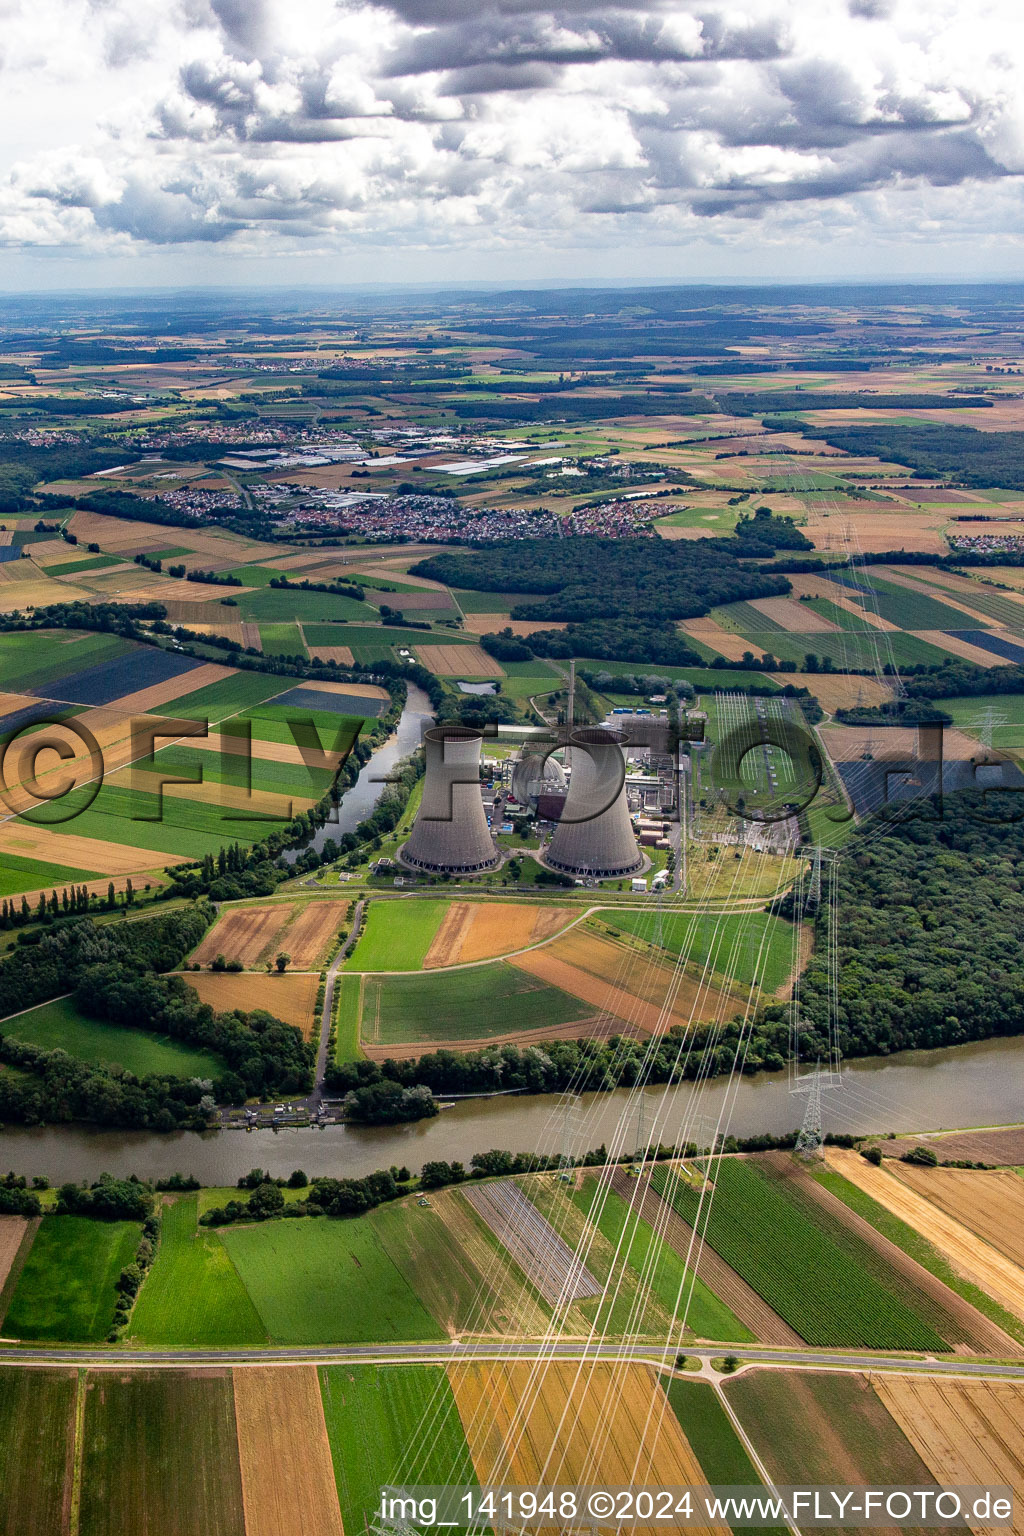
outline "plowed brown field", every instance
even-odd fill
[[[531,906],[520,903],[477,903],[455,902],[449,909],[431,944],[423,963],[424,969],[470,963],[495,957],[541,942],[557,933],[575,914],[567,908]]]
[[[232,1371],[241,1472],[246,1536],[344,1536],[316,1366],[309,1365],[241,1368]]]
[[[265,947],[271,943],[289,921],[293,911],[291,904],[282,902],[256,907],[233,907],[222,913],[213,927],[207,933],[190,958],[202,964],[208,964],[219,954],[223,954],[226,960],[238,960],[248,969],[255,965]]]
[[[467,677],[501,677],[505,674],[499,663],[478,645],[455,644],[445,645],[429,645],[417,644],[415,648],[420,661],[438,676]]]
[[[933,1475],[942,1484],[1010,1485],[1014,1492],[1015,1515],[1012,1527],[976,1525],[970,1527],[980,1536],[996,1536],[1007,1531],[1024,1532],[1024,1387],[1019,1383],[927,1381],[885,1373],[871,1378],[873,1387]]]
[[[308,647],[311,656],[315,659],[326,662],[333,661],[339,665],[346,666],[352,666],[354,661],[353,654],[350,647],[338,645],[336,646],[314,646]]]
[[[292,904],[291,911],[294,916],[282,936],[281,947],[292,956],[292,965],[298,970],[317,970],[322,965],[330,943],[343,923],[349,911],[350,902],[326,900]]]
[[[897,1177],[943,1211],[975,1232],[1017,1265],[1024,1266],[1024,1179],[1011,1172],[924,1168],[891,1161],[888,1166]]]
[[[682,621],[679,627],[682,632],[713,648],[720,654],[733,661],[741,661],[745,653],[754,649],[751,642],[743,637],[725,629],[712,618],[703,617]]]
[[[319,973],[287,973],[283,975],[256,973],[204,973],[187,973],[185,978],[202,999],[218,1012],[264,1010],[286,1023],[298,1026],[308,1041],[312,1036],[314,1025],[313,1010],[319,983]]]
[[[715,1018],[725,1009],[741,1006],[740,994],[731,994],[695,981],[673,967],[640,958],[624,946],[577,929],[541,948],[514,956],[510,962],[541,979],[649,1033],[662,1032],[674,1024],[686,1025],[692,1020]],[[671,999],[671,1008],[665,1009],[666,999]]]
[[[827,1163],[897,1216],[912,1226],[949,1260],[955,1269],[1018,1317],[1024,1317],[1024,1271],[998,1251],[978,1239],[974,1232],[942,1211],[909,1186],[880,1167],[874,1167],[857,1153],[831,1147],[826,1154]]]
[[[707,1480],[650,1367],[550,1361],[543,1365],[499,1363],[454,1365],[447,1368],[474,1465],[481,1482],[524,1484],[593,1483],[615,1485],[699,1485]],[[634,1533],[652,1533],[658,1528],[630,1525]],[[692,1526],[694,1532],[709,1533],[714,1527]]]

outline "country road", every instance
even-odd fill
[[[364,1363],[381,1365],[479,1360],[531,1361],[548,1359],[645,1363],[659,1370],[672,1367],[677,1349],[661,1349],[657,1345],[530,1340],[458,1343],[454,1341],[417,1344],[303,1346],[234,1349],[154,1350],[126,1348],[79,1348],[56,1346],[0,1345],[0,1363],[34,1367],[72,1364],[81,1367],[122,1369],[127,1365],[167,1369],[224,1366]],[[688,1359],[699,1359],[704,1367],[727,1352],[741,1363],[803,1368],[863,1371],[884,1369],[931,1377],[1024,1380],[1024,1361],[1015,1364],[952,1356],[947,1359],[866,1351],[836,1351],[716,1345],[685,1349]]]

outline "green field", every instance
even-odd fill
[[[287,620],[312,621],[354,621],[373,622],[377,617],[377,610],[369,604],[343,596],[301,590],[293,587],[287,589],[267,587],[238,596],[239,609],[243,618],[262,623]]]
[[[153,714],[200,720],[208,719],[214,723],[272,698],[294,686],[294,679],[277,677],[255,672],[240,671],[233,676],[224,678],[152,710]]]
[[[150,1347],[189,1348],[261,1345],[268,1343],[266,1332],[221,1240],[211,1229],[197,1227],[198,1195],[182,1195],[164,1206],[158,1252],[133,1309],[131,1321],[131,1341]]]
[[[935,1331],[832,1238],[817,1221],[811,1221],[785,1193],[750,1162],[724,1157],[714,1166],[714,1199],[705,1199],[699,1227],[706,1240],[809,1345],[942,1351],[948,1347]],[[651,1184],[691,1226],[698,1219],[699,1193],[661,1164],[653,1171]]]
[[[361,1059],[362,1053],[359,1048],[360,994],[361,981],[357,975],[346,975],[338,973],[335,983],[335,1001],[337,1032],[334,1059],[339,1063]]]
[[[83,883],[99,877],[96,872],[80,870],[65,866],[12,855],[5,851],[0,869],[0,898],[44,888],[59,887],[68,883]]]
[[[224,1069],[224,1063],[212,1053],[192,1047],[171,1038],[88,1018],[78,1011],[71,996],[37,1006],[0,1022],[0,1029],[4,1034],[48,1050],[62,1049],[78,1059],[103,1065],[119,1065],[137,1076],[157,1074],[185,1079],[219,1077]]]
[[[661,1382],[673,1411],[709,1483],[720,1486],[754,1486],[763,1483],[715,1390],[711,1383],[663,1376]],[[788,1527],[760,1527],[770,1536],[786,1536]],[[734,1529],[751,1529],[737,1525]]]
[[[44,1216],[23,1268],[2,1325],[6,1336],[29,1340],[74,1343],[98,1343],[105,1339],[112,1321],[116,1297],[114,1286],[121,1270],[133,1260],[141,1235],[141,1225],[133,1222],[107,1222],[71,1215]]]
[[[593,1016],[594,1007],[509,964],[497,962],[460,969],[428,972],[407,976],[367,977],[365,988],[360,1038],[377,1043],[481,1039],[548,1025],[571,1022]]]
[[[451,593],[464,613],[470,614],[481,613],[507,613],[516,605],[544,601],[543,595],[523,592],[510,592],[480,591],[450,588]]]
[[[82,1446],[80,1536],[128,1536],[131,1532],[163,1536],[244,1536],[245,1528],[232,1382],[229,1371],[142,1370],[130,1372],[96,1371],[88,1379]]]
[[[321,1368],[319,1373],[325,1416],[345,1532],[357,1533],[370,1528],[374,1510],[379,1508],[381,1486],[387,1483],[475,1485],[477,1481],[449,1381],[442,1367],[427,1365],[368,1366],[350,1365]]]
[[[363,971],[418,970],[450,904],[444,900],[401,899],[386,901],[371,901],[368,905],[364,926],[356,945],[344,963],[345,969]]]
[[[74,1411],[76,1392],[76,1371],[66,1369],[36,1370],[0,1366],[0,1536],[65,1536],[64,1504],[66,1489],[70,1487],[74,1448]]]
[[[109,567],[126,564],[121,557],[109,555],[91,555],[47,566],[45,573],[48,577],[66,576],[89,570],[98,570]]]
[[[408,1200],[398,1204],[380,1206],[368,1219],[380,1243],[418,1297],[445,1331],[456,1336],[464,1332],[493,1333],[506,1331],[511,1321],[491,1286],[433,1208],[421,1208]]]
[[[215,854],[227,841],[249,844],[258,839],[267,828],[280,824],[275,818],[257,817],[243,821],[229,819],[230,811],[203,797],[202,785],[197,785],[195,798],[188,799],[165,795],[160,797],[147,791],[104,783],[92,803],[87,803],[91,788],[73,789],[58,802],[58,813],[66,818],[77,804],[84,806],[73,817],[75,835],[196,859],[208,851]],[[42,814],[32,818],[42,825]]]
[[[587,1176],[572,1196],[574,1203],[587,1220],[594,1223],[620,1256],[632,1269],[672,1317],[685,1315],[686,1325],[700,1338],[733,1342],[754,1342],[754,1336],[700,1279],[688,1272],[683,1261],[670,1246],[658,1237],[651,1226],[631,1210],[629,1205],[613,1189],[603,1189],[595,1177]]]
[[[273,1342],[287,1344],[429,1340],[445,1336],[383,1249],[371,1220],[366,1217],[340,1220],[324,1217],[270,1222],[222,1229],[221,1238]]]
[[[279,622],[265,622],[258,625],[263,653],[270,655],[292,656],[297,655],[308,659],[308,653],[299,628],[295,623]]]
[[[108,663],[135,650],[131,643],[114,635],[63,630],[57,633],[25,631],[13,631],[0,634],[0,673],[5,691],[20,692],[34,688],[44,689],[45,683],[101,663]]]
[[[683,954],[686,960],[704,966],[708,961],[714,970],[740,983],[751,985],[757,980],[765,991],[774,992],[788,981],[792,969],[793,924],[768,914],[755,912],[730,916],[680,913],[662,914],[652,911],[605,912],[596,921],[621,931],[634,934],[650,943],[658,943],[673,955]]]

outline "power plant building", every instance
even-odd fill
[[[479,774],[482,732],[462,725],[441,725],[427,730],[424,735],[425,773],[422,801],[409,838],[399,852],[399,858],[407,867],[427,873],[474,874],[495,868],[500,862],[500,853],[488,826],[481,793]]]
[[[638,849],[626,799],[624,734],[609,727],[585,727],[576,730],[570,737],[571,775],[563,812],[542,861],[561,874],[605,880],[634,874],[645,866],[645,857]]]

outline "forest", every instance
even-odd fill
[[[971,427],[930,425],[903,426],[880,423],[872,426],[842,427],[803,426],[803,432],[857,457],[874,456],[885,462],[909,466],[917,477],[933,477],[971,487],[986,488],[1024,489],[1024,432],[984,432]],[[799,424],[787,421],[784,425],[791,430]]]
[[[840,1044],[844,1055],[887,1054],[900,1049],[923,1049],[1024,1032],[1024,978],[1020,966],[1020,930],[1024,907],[1024,827],[1015,795],[985,798],[981,792],[964,792],[909,808],[905,803],[893,816],[880,813],[857,829],[836,866],[840,882],[839,981]],[[801,1013],[810,1030],[802,1053],[809,1059],[824,1046],[828,1019],[827,910],[818,916],[814,952],[801,985]],[[774,1006],[767,1011],[781,1019],[787,1010]]]

